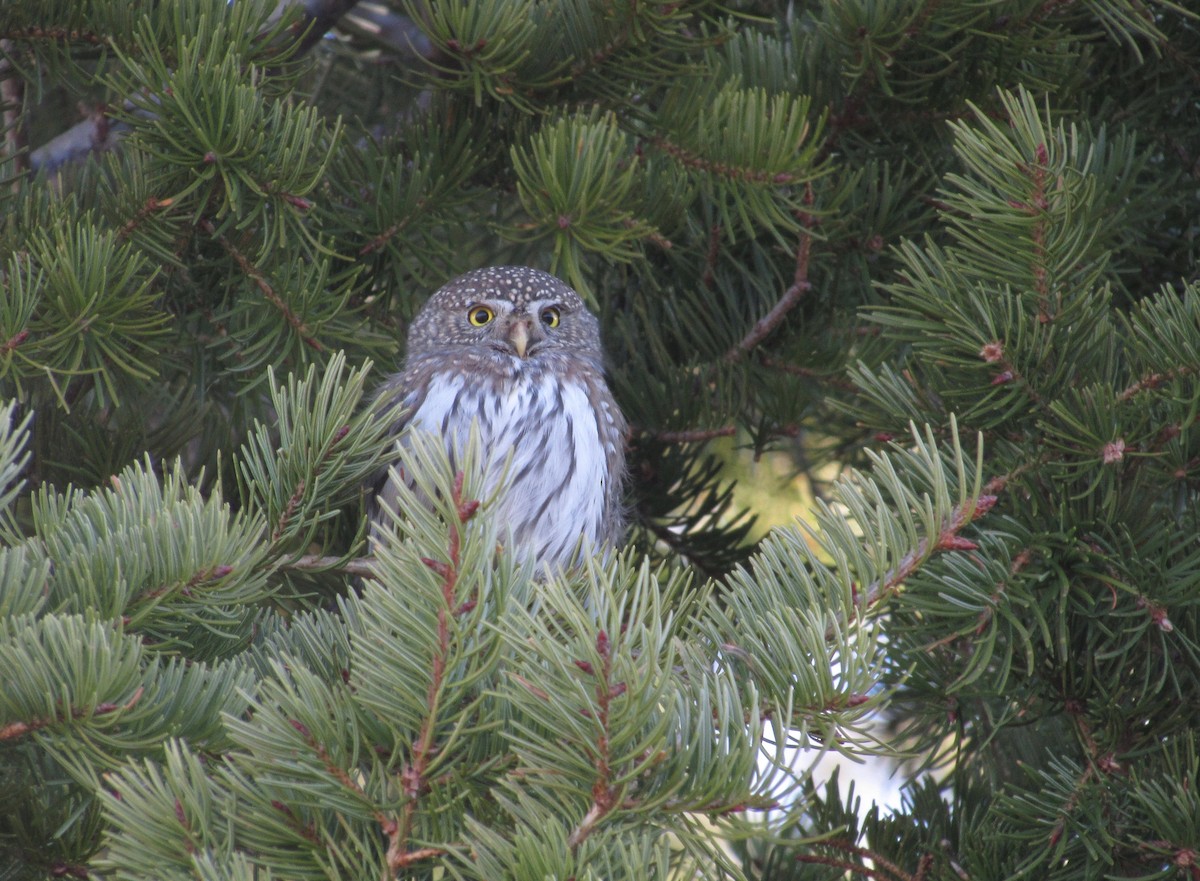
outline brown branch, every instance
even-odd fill
[[[295,53],[304,53],[320,42],[326,32],[336,25],[341,18],[358,4],[358,0],[295,0],[291,5],[299,5],[302,10],[302,17],[296,28],[296,33],[300,34]]]
[[[19,188],[19,176],[30,170],[30,159],[27,151],[28,143],[27,131],[22,114],[24,102],[24,81],[8,59],[13,50],[12,39],[2,39],[0,43],[0,128],[4,133],[4,155],[13,162],[15,173],[12,185],[14,191]]]
[[[336,22],[340,31],[371,40],[383,47],[397,60],[406,62],[434,58],[437,54],[430,40],[413,19],[395,12],[382,3],[359,3],[355,0],[345,0],[340,4],[351,8]],[[322,26],[318,23],[317,30]]]
[[[279,800],[271,800],[271,805],[286,818],[289,827],[307,841],[313,844],[320,844],[320,838],[312,821],[307,823],[301,821],[290,807]]]
[[[288,323],[308,346],[318,351],[323,351],[324,347],[313,335],[305,323],[290,307],[268,281],[260,269],[223,235],[218,234],[211,221],[203,220],[200,227],[214,237],[234,260],[245,275],[253,281],[265,298],[281,312]]]
[[[33,171],[51,174],[63,165],[84,159],[90,155],[112,149],[129,129],[127,124],[114,122],[108,115],[106,106],[101,105],[91,111],[85,119],[30,152],[30,165]],[[135,110],[132,102],[125,101],[126,111],[149,116],[148,112]]]
[[[183,597],[191,596],[192,589],[208,582],[214,582],[229,576],[233,571],[233,567],[223,564],[197,571],[190,579],[182,584],[172,583],[146,589],[131,599],[129,604],[130,608],[142,603],[161,599],[177,590]],[[131,619],[128,615],[124,619],[127,625]],[[116,478],[112,477],[112,481],[116,482]]]
[[[384,231],[373,238],[358,250],[359,256],[364,256],[382,248],[393,238],[401,233],[414,219],[419,212],[423,211],[427,204],[425,198],[419,198],[412,209],[400,220]]]
[[[622,220],[622,224],[626,229],[634,230],[647,241],[665,251],[674,249],[674,243],[663,235],[647,221],[627,217]]]
[[[1051,831],[1049,838],[1050,847],[1056,846],[1065,831],[1067,816],[1077,808],[1081,800],[1084,789],[1096,772],[1096,765],[1089,763],[1077,781],[1074,789],[1067,800],[1059,811],[1060,816]]]
[[[302,737],[307,745],[315,753],[329,775],[365,802],[370,800],[360,784],[347,770],[333,760],[323,743],[318,742],[306,725],[296,719],[291,719],[290,724]],[[402,855],[401,865],[421,859],[443,854],[444,850],[433,848],[423,848],[418,850],[410,851]],[[395,832],[397,823],[380,810],[374,810],[374,816],[386,833],[391,834]],[[293,826],[299,825],[291,809],[281,802],[275,801],[271,804],[292,821]],[[302,827],[297,830],[309,840],[315,840],[316,836],[310,827]]]
[[[894,877],[879,870],[869,868],[859,863],[852,862],[844,859],[814,854],[798,854],[793,858],[798,862],[822,865],[843,870],[850,873],[882,881],[892,881]]]
[[[847,841],[832,839],[820,843],[820,846],[838,850],[863,860],[870,860],[876,868],[870,868],[861,864],[838,858],[814,854],[799,854],[794,858],[799,862],[824,865],[845,870],[854,874],[883,881],[921,881],[932,860],[932,855],[926,853],[919,859],[917,873],[909,874],[879,854],[868,849],[857,846]]]
[[[802,227],[797,248],[793,281],[767,315],[757,321],[747,334],[725,354],[724,359],[727,363],[738,363],[773,332],[788,314],[811,288],[809,277],[809,263],[811,254],[812,236],[809,230],[817,223],[812,215],[806,213],[801,216]],[[808,184],[804,200],[806,205],[811,205],[814,199],[813,188]]]

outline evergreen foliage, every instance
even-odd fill
[[[441,2],[9,0],[0,7],[0,810],[0,878],[556,878],[1193,879],[1200,876],[1200,305],[1195,204],[1200,194],[1200,18],[1168,0],[659,3],[535,0]],[[563,275],[602,316],[614,390],[631,423],[631,540],[622,552],[567,573],[542,573],[503,554],[469,455],[456,475],[433,439],[413,437],[421,464],[396,531],[368,562],[361,488],[393,448],[371,390],[400,361],[406,324],[433,288],[467,268],[525,262]],[[756,452],[784,450],[819,488],[812,524],[776,530],[756,546],[710,440],[732,436]],[[860,805],[846,771],[817,786],[811,761],[828,753],[904,757],[905,797],[894,810]]]

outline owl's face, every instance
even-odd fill
[[[436,352],[461,353],[469,349],[476,354],[534,362],[549,353],[563,352],[600,358],[599,325],[576,292],[550,274],[526,267],[504,266],[475,270],[453,280],[437,291],[419,312],[408,333],[408,355],[410,359]]]

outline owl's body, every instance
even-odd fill
[[[598,324],[576,293],[552,275],[522,267],[490,267],[457,278],[434,294],[410,327],[405,368],[384,387],[386,401],[402,400],[406,412],[396,430],[408,425],[442,435],[453,462],[458,460],[474,423],[485,455],[484,496],[489,498],[504,480],[492,514],[516,551],[553,566],[569,566],[581,542],[595,550],[611,547],[621,539],[625,422],[604,381]],[[392,508],[397,497],[394,479],[403,479],[403,447],[397,469],[378,492],[377,505]]]

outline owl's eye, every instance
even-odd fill
[[[467,315],[470,324],[476,327],[482,327],[490,323],[496,317],[494,312],[489,306],[478,304],[469,308]]]
[[[560,321],[560,312],[558,308],[554,307],[545,307],[540,314],[540,318],[544,325],[550,328],[556,328]]]

